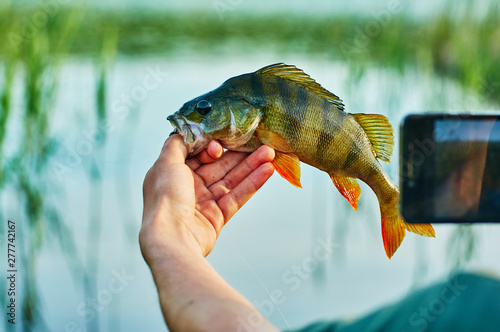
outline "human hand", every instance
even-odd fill
[[[150,264],[157,259],[161,259],[162,252],[176,250],[189,251],[200,254],[204,257],[210,253],[222,228],[229,220],[271,176],[274,170],[271,162],[274,157],[274,150],[264,145],[251,154],[231,151],[224,152],[218,142],[212,141],[206,149],[196,156],[186,160],[187,150],[180,135],[173,135],[166,140],[158,159],[146,175],[143,188],[144,204],[143,221],[139,237],[142,252],[145,259]]]

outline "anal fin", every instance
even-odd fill
[[[286,153],[275,151],[275,157],[272,163],[279,174],[293,185],[297,187],[302,188],[300,181],[300,163],[299,159],[295,154],[291,153]]]
[[[360,186],[355,178],[343,176],[336,174],[329,174],[334,184],[337,188],[341,194],[343,196],[347,199],[355,211],[357,211],[358,202],[361,192]]]

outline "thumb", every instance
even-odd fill
[[[171,135],[173,136],[168,137],[164,144],[159,157],[158,160],[159,163],[173,164],[176,163],[183,163],[184,165],[187,155],[187,149],[184,143],[182,136],[178,134]]]

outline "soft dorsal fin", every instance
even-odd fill
[[[307,74],[300,69],[292,65],[287,65],[283,63],[276,63],[259,69],[256,73],[263,75],[267,75],[280,77],[287,80],[291,81],[302,86],[311,92],[327,100],[341,110],[344,110],[344,106],[341,99],[337,96],[329,91],[325,89]]]
[[[373,147],[377,158],[389,164],[392,153],[394,142],[393,129],[387,118],[385,116],[377,114],[364,114],[361,113],[357,114],[351,114],[359,125],[360,125],[367,135]]]

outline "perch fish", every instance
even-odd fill
[[[383,243],[387,257],[391,258],[403,240],[406,230],[425,236],[435,236],[433,227],[429,224],[409,224],[402,219],[398,210],[399,190],[386,174],[378,160],[388,163],[392,154],[394,139],[392,127],[385,116],[377,114],[351,114],[344,111],[344,106],[339,97],[325,89],[307,74],[294,66],[280,63],[264,67],[254,72],[230,78],[219,87],[186,103],[175,113],[167,117],[177,132],[182,135],[190,156],[197,154],[206,147],[211,140],[218,140],[225,149],[247,152],[252,152],[264,143],[275,150],[274,167],[278,173],[296,187],[301,187],[300,176],[300,161],[310,165],[328,173],[334,184],[356,211],[361,190],[356,178],[364,181],[376,194],[380,206]]]

